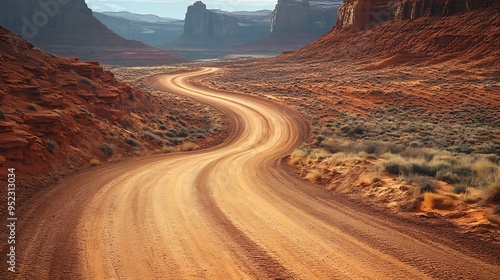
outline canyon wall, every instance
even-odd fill
[[[166,51],[158,50],[137,41],[127,40],[117,35],[100,22],[93,14],[86,4],[84,0],[1,0],[0,5],[0,25],[17,34],[22,36],[41,49],[48,52],[64,56],[76,56],[86,60],[98,60],[107,64],[130,65],[139,65],[162,64],[185,61],[183,59]]]
[[[355,31],[366,30],[387,20],[396,20],[415,19],[421,17],[448,16],[491,6],[499,1],[495,0],[344,0],[344,4],[339,8],[336,28],[341,28],[349,26],[353,27]]]
[[[298,34],[321,35],[325,33],[334,26],[337,16],[337,10],[340,5],[338,0],[282,0],[278,0],[278,2],[273,13],[271,21],[271,34]]]

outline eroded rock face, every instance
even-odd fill
[[[184,31],[184,35],[190,37],[222,38],[233,37],[237,35],[239,30],[238,20],[236,18],[222,14],[216,13],[207,9],[205,3],[198,1],[188,7],[185,19]]]
[[[166,51],[161,51],[139,42],[125,39],[115,34],[94,17],[84,0],[1,0],[0,5],[0,24],[11,31],[22,36],[38,47],[48,52],[65,56],[76,56],[86,60],[98,60],[106,64],[127,65],[150,65],[151,61],[158,60],[155,64],[163,64],[183,61],[183,59]]]
[[[337,28],[341,28],[349,26],[354,28],[355,31],[365,30],[389,20],[396,20],[415,19],[420,17],[433,16],[448,16],[491,6],[497,1],[495,0],[344,0],[344,4],[339,9],[339,15],[336,26]]]
[[[271,33],[306,33],[311,31],[312,27],[312,18],[311,11],[309,5],[309,1],[307,0],[298,1],[294,0],[279,0],[273,13],[271,29]]]
[[[278,0],[278,2],[273,13],[271,21],[271,34],[301,34],[320,35],[332,28],[336,20],[337,16],[338,1],[332,0]]]
[[[117,81],[111,72],[103,69],[98,62],[86,63],[76,58],[63,58],[41,52],[20,37],[0,27],[0,167],[14,167],[27,177],[68,168],[75,168],[89,162],[90,158],[103,158],[104,154],[98,147],[104,143],[112,143],[116,148],[115,153],[125,155],[129,146],[118,135],[134,131],[138,126],[130,115],[148,111],[158,113],[160,106],[148,94]]]

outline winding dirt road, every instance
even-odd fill
[[[500,268],[496,249],[466,247],[469,238],[462,243],[453,228],[432,229],[429,225],[395,218],[348,201],[341,195],[327,193],[304,182],[285,171],[280,159],[303,141],[308,132],[307,123],[295,112],[266,100],[248,96],[217,92],[192,85],[189,78],[212,73],[215,69],[201,69],[194,72],[152,77],[149,82],[155,87],[191,97],[219,108],[227,114],[233,128],[231,136],[219,146],[202,151],[150,156],[99,167],[72,176],[23,205],[27,209],[20,222],[20,249],[18,278],[27,279],[430,279],[498,279]]]

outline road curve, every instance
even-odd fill
[[[459,247],[452,237],[435,236],[433,229],[391,218],[344,201],[342,196],[327,194],[290,175],[281,168],[280,159],[303,141],[307,133],[307,124],[296,112],[262,99],[200,88],[190,83],[192,77],[209,74],[217,70],[206,68],[191,72],[153,77],[148,81],[154,87],[197,99],[222,110],[230,119],[233,130],[230,137],[219,146],[202,151],[150,156],[98,167],[69,177],[56,186],[23,204],[26,210],[20,223],[19,279],[433,279],[496,279],[500,271],[498,258],[481,257],[471,250]]]

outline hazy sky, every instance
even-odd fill
[[[164,17],[184,19],[185,13],[189,5],[193,4],[197,0],[125,0],[121,1],[113,0],[86,0],[86,2],[91,9],[98,12],[109,11],[127,11],[135,13],[148,14],[153,14]],[[208,9],[219,9],[227,11],[234,11],[243,10],[248,11],[266,9],[273,10],[278,0],[201,0],[206,4]]]

